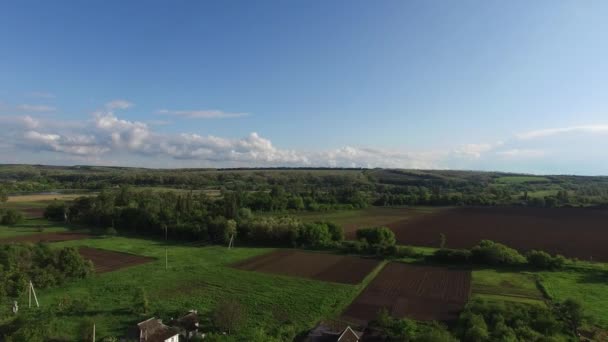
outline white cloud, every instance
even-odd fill
[[[428,152],[390,151],[371,148],[362,148],[347,146],[340,148],[318,153],[314,153],[309,157],[311,166],[346,167],[360,167],[371,168],[375,167],[396,168],[416,168],[420,169],[431,168],[438,168],[440,160],[448,154],[440,151]]]
[[[496,154],[503,157],[514,158],[534,158],[541,157],[545,155],[545,151],[536,149],[510,149],[508,150],[496,152]]]
[[[119,99],[108,102],[105,106],[108,110],[121,109],[126,109],[130,108],[134,106],[134,104],[128,101],[120,99]]]
[[[17,110],[18,109],[25,112],[52,112],[56,111],[56,108],[51,106],[45,105],[39,105],[24,104],[17,106]]]
[[[105,134],[106,138],[109,136],[110,141],[114,147],[126,147],[133,150],[140,148],[143,145],[150,134],[148,127],[145,123],[118,119],[112,112],[98,112],[94,114],[94,122],[95,126],[100,132]]]
[[[28,115],[27,115],[22,118],[23,122],[23,124],[29,129],[33,129],[37,128],[40,124],[40,122],[36,119],[35,119]]]
[[[479,144],[467,144],[456,148],[453,152],[454,155],[462,157],[469,158],[477,159],[481,157],[483,153],[488,152],[495,148],[495,147],[504,144],[501,142],[494,144],[483,143]]]
[[[81,155],[100,155],[110,150],[105,147],[96,145],[95,137],[83,135],[65,136],[57,134],[42,133],[31,130],[24,133],[24,137],[25,141],[30,143],[39,148],[57,152],[63,152],[68,154]]]
[[[197,119],[211,119],[232,118],[248,116],[248,113],[235,113],[225,112],[218,110],[172,110],[162,109],[157,112],[160,114],[166,115],[170,115],[175,117],[179,117]]]
[[[517,138],[524,140],[540,138],[561,134],[568,133],[578,132],[597,133],[608,133],[608,125],[599,124],[597,125],[590,125],[574,126],[558,128],[543,129],[530,131],[522,133],[516,135]]]

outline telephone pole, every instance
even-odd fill
[[[32,281],[30,281],[29,284],[29,302],[28,307],[32,308],[31,307],[31,303],[32,295],[33,294],[35,301],[37,307],[39,307],[39,304],[35,291]]]

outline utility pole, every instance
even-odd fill
[[[165,251],[165,268],[167,271],[168,267],[168,250],[166,246]],[[163,224],[165,229],[165,240],[167,244],[168,238],[168,228],[166,224]]]
[[[29,284],[29,302],[28,307],[32,308],[31,307],[31,303],[32,295],[33,294],[35,301],[37,307],[39,307],[39,302],[38,302],[34,287],[32,281],[30,281]]]

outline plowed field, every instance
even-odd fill
[[[470,295],[471,275],[470,271],[462,270],[452,270],[441,267],[415,266],[400,263],[389,263],[343,313],[343,319],[358,324],[364,325],[376,318],[379,311],[384,308],[392,315],[400,318],[405,317],[418,320],[429,320],[448,321],[456,319],[468,300]]]
[[[155,260],[154,258],[141,256],[133,254],[112,251],[86,247],[80,247],[79,252],[84,258],[92,261],[95,268],[95,273],[102,273],[114,271],[128,267],[147,263]]]
[[[539,249],[552,253],[557,253],[586,260],[608,261],[608,210],[573,208],[550,208],[498,207],[486,208],[471,207],[440,210],[430,214],[387,224],[395,232],[398,243],[403,244],[438,247],[440,232],[446,235],[446,248],[470,248],[483,239],[488,239],[503,243],[521,251]]]

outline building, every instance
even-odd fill
[[[169,324],[180,332],[178,333],[182,336],[188,341],[197,335],[198,333],[200,319],[196,310],[190,310],[187,314],[177,319],[171,321]]]
[[[139,337],[139,342],[179,342],[179,332],[177,329],[164,325],[161,320],[153,317],[145,321],[138,323],[137,326]]]
[[[363,333],[355,330],[349,325],[343,322],[337,321],[325,321],[318,324],[309,334],[305,341],[308,342],[357,342],[361,341]]]

